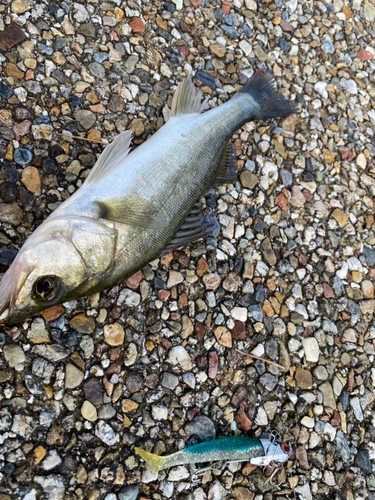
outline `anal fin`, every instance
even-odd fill
[[[236,158],[235,151],[234,147],[232,143],[228,142],[224,152],[220,166],[219,166],[216,178],[216,185],[236,181],[238,177],[238,166]]]
[[[212,214],[211,209],[206,209],[206,215],[204,215],[199,207],[195,206],[176,234],[160,255],[165,255],[173,251],[181,248],[187,244],[204,237],[212,235],[213,237],[217,237],[220,231],[220,227],[216,219]]]

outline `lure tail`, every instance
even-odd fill
[[[151,453],[139,448],[135,447],[134,450],[135,448],[136,453],[140,455],[151,468],[152,470],[157,471],[157,472],[170,466],[170,456],[159,456]]]
[[[284,117],[299,111],[299,106],[295,103],[287,101],[282,95],[275,90],[276,84],[273,76],[271,73],[258,70],[253,75],[247,83],[238,92],[235,97],[242,97],[247,94],[251,98],[249,103],[250,107],[249,112],[249,116],[245,121],[255,120],[259,119],[263,120],[271,118]]]

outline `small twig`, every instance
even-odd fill
[[[61,133],[57,133],[57,132],[38,129],[38,131],[42,133],[56,135],[70,138],[79,139],[85,141],[87,141],[102,144],[106,146],[107,146],[110,144],[105,142],[93,139],[85,138],[78,136]]]
[[[233,349],[238,352],[240,352],[239,353],[252,358],[255,359],[260,360],[264,362],[280,368],[285,369],[285,367],[281,365],[266,359],[250,354],[244,352],[235,348]]]

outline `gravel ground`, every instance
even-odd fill
[[[287,98],[301,103],[301,113],[276,122],[246,124],[233,139],[241,175],[237,183],[212,189],[202,201],[216,212],[222,230],[217,240],[200,241],[157,260],[108,292],[50,309],[41,316],[14,327],[0,327],[0,500],[68,499],[117,500],[177,498],[182,500],[361,499],[375,499],[375,431],[373,418],[375,327],[373,320],[375,266],[374,139],[375,0],[300,1],[206,0],[140,1],[36,2],[32,0],[4,0],[0,5],[0,150],[1,156],[0,263],[4,272],[21,245],[43,219],[80,186],[103,149],[103,145],[39,132],[39,128],[109,142],[124,129],[131,129],[137,146],[164,124],[164,111],[171,101],[175,85],[190,71],[212,108],[227,100],[257,68],[269,68],[276,77],[278,88]],[[185,465],[155,474],[134,454],[134,446],[167,454],[213,436],[243,434],[258,436],[266,430],[277,430],[285,441],[296,443],[296,459],[278,474],[279,490],[270,485],[261,471],[246,464],[233,464],[219,474],[208,472],[196,483]],[[235,348],[284,365],[284,370],[238,353]],[[11,24],[19,27],[19,39],[5,35]]]

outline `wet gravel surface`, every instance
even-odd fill
[[[133,131],[135,147],[161,127],[176,84],[190,72],[213,108],[228,100],[257,68],[272,70],[281,94],[301,104],[301,113],[275,122],[248,123],[233,137],[240,173],[238,182],[212,189],[201,203],[213,209],[222,228],[217,240],[200,241],[157,260],[110,291],[51,309],[17,327],[0,327],[0,500],[66,499],[109,500],[154,499],[208,500],[375,499],[374,365],[375,339],[374,308],[375,250],[374,192],[375,186],[374,35],[375,1],[326,1],[178,0],[169,2],[105,1],[47,3],[30,0],[7,1],[0,3],[0,223],[0,267],[4,273],[24,241],[47,216],[82,184],[104,146],[66,136],[110,141],[125,128]],[[208,472],[195,483],[185,465],[154,474],[133,451],[135,445],[162,455],[215,436],[242,434],[257,436],[271,429],[296,447],[296,457],[278,475],[279,489],[272,486],[261,471],[246,464],[232,464],[220,473]],[[237,349],[279,363],[284,369],[243,356]],[[65,136],[50,135],[40,130],[59,132]]]

